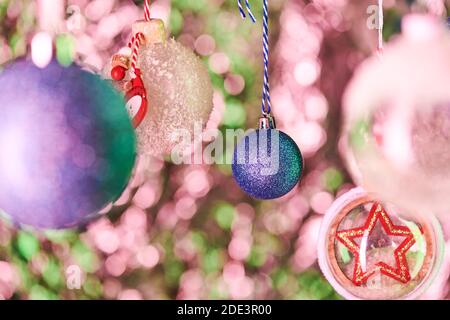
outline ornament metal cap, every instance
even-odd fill
[[[129,57],[125,55],[121,54],[115,54],[112,58],[112,66],[113,68],[117,66],[124,67],[122,68],[129,69],[130,61]]]
[[[166,33],[164,22],[160,19],[152,19],[149,21],[143,20],[139,20],[132,24],[132,34],[142,33],[144,35],[145,41],[144,39],[146,45],[150,44],[165,43],[167,38]]]
[[[272,129],[276,129],[276,125],[275,120],[271,115],[263,115],[259,120],[259,129],[265,130]]]

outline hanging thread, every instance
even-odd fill
[[[263,86],[262,109],[262,113],[265,115],[270,115],[271,111],[270,84],[269,79],[269,57],[270,52],[269,45],[269,17],[268,4],[268,0],[263,0],[263,45],[264,67],[264,82]]]
[[[247,12],[251,19],[254,24],[256,21],[256,19],[251,10],[250,3],[249,5],[249,0],[247,0],[245,1],[246,7]],[[240,13],[243,19],[247,18],[241,1],[243,0],[238,0],[238,5]]]
[[[151,20],[150,7],[150,0],[145,0],[144,3],[144,11],[145,19],[146,21],[150,21]]]
[[[271,112],[270,83],[269,78],[269,61],[270,56],[269,39],[269,19],[268,0],[263,0],[263,52],[264,74],[264,80],[262,92],[262,103],[261,110],[263,115],[269,116]],[[251,10],[251,8],[248,0],[246,0],[246,6],[247,12],[253,22],[256,22],[256,19]],[[247,18],[241,1],[241,0],[238,0],[238,4],[239,10],[243,19]]]
[[[379,55],[381,55],[383,50],[383,35],[384,19],[383,4],[383,0],[378,0],[378,46],[377,51]]]

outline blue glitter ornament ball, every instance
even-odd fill
[[[267,200],[282,197],[293,189],[298,183],[302,175],[303,169],[303,157],[298,147],[291,137],[281,131],[274,129],[260,129],[252,132],[245,137],[238,145],[234,153],[232,169],[234,177],[239,185],[243,190],[254,198]]]
[[[41,70],[28,60],[19,60],[6,66],[0,73],[0,211],[18,225],[25,225],[46,229],[57,229],[73,227],[83,223],[120,196],[127,184],[134,166],[136,141],[131,122],[126,111],[123,97],[107,82],[75,65],[64,67],[54,61]]]

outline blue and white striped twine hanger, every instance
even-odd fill
[[[269,47],[269,21],[268,0],[263,0],[263,51],[264,73],[264,80],[262,96],[262,104],[261,108],[263,115],[270,115],[271,111],[270,85],[269,76],[269,56],[270,52]],[[250,7],[249,0],[245,0],[246,10],[253,23],[255,23],[256,19],[252,12]],[[242,2],[244,0],[237,0],[238,5],[240,13],[243,19],[246,19],[246,14],[243,7]]]

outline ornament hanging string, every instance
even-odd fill
[[[150,21],[151,20],[150,7],[150,0],[145,0],[144,3],[144,13],[145,19],[146,21]]]
[[[253,23],[257,22],[256,21],[256,19],[251,10],[250,3],[249,5],[249,0],[246,0],[245,2],[248,15],[249,15]],[[242,0],[238,0],[238,5],[240,13],[243,19],[247,18],[242,4]]]
[[[377,51],[380,56],[382,55],[383,51],[383,37],[384,19],[383,4],[383,0],[378,0],[378,46]]]
[[[262,92],[262,100],[261,111],[264,116],[270,116],[271,112],[270,84],[269,77],[269,60],[270,56],[269,39],[269,19],[268,0],[263,0],[263,52],[264,74],[264,80]],[[253,23],[256,23],[256,19],[250,8],[249,0],[246,0],[245,3],[247,12]],[[242,4],[242,0],[237,1],[242,18],[245,19],[246,15]]]
[[[136,73],[138,56],[140,48],[145,39],[144,40],[144,35],[141,33],[136,33],[132,38],[128,44],[128,46],[132,51],[131,65],[131,69],[130,74],[132,79],[136,79]],[[150,8],[150,0],[145,0],[144,3],[144,17],[146,21],[150,21],[151,19]]]
[[[282,131],[277,130],[275,120],[271,113],[271,105],[269,75],[269,19],[268,0],[263,0],[263,47],[264,81],[262,91],[262,102],[261,109],[262,115],[259,120],[259,127],[247,135],[236,147],[233,158],[232,170],[234,178],[242,190],[254,198],[264,200],[269,200],[279,198],[285,195],[289,192],[297,185],[301,178],[304,168],[303,157],[300,150],[294,140]],[[277,172],[268,174],[266,165],[274,155],[274,150],[272,147],[272,155],[260,151],[263,146],[261,146],[261,139],[270,144],[276,141],[279,146],[276,152],[276,158],[280,160],[280,167]],[[241,16],[245,19],[246,15],[241,1],[237,0]],[[254,23],[256,21],[249,5],[248,1],[246,1],[247,12]],[[248,141],[258,141],[257,144],[248,145]],[[249,157],[256,161],[248,161]],[[252,155],[256,154],[256,158]]]

